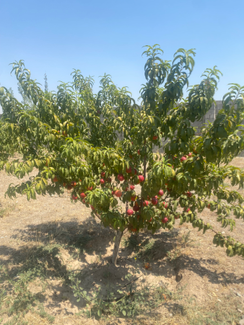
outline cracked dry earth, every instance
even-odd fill
[[[145,258],[135,258],[136,254],[122,243],[119,254],[118,266],[114,267],[110,262],[113,246],[114,234],[112,230],[100,226],[98,220],[93,219],[90,214],[91,211],[79,202],[75,204],[71,203],[68,190],[60,196],[38,196],[36,200],[27,201],[26,196],[19,196],[15,199],[3,198],[9,183],[17,184],[19,180],[0,171],[0,209],[2,216],[0,220],[0,264],[12,267],[17,267],[31,254],[35,254],[37,248],[47,243],[58,243],[59,257],[52,266],[54,271],[45,279],[47,288],[42,298],[45,311],[56,317],[53,324],[102,324],[205,324],[203,318],[198,318],[198,314],[215,312],[219,307],[220,313],[230,305],[238,320],[244,313],[244,260],[239,257],[227,257],[224,248],[216,247],[212,244],[213,235],[211,231],[207,231],[204,235],[189,224],[179,225],[179,220],[176,221],[175,229],[171,232],[160,231],[151,236],[148,232],[139,233],[137,237],[138,248],[145,239],[153,240],[154,244],[149,256]],[[76,314],[87,305],[82,298],[78,303],[70,287],[57,277],[57,272],[61,275],[70,270],[81,272],[82,287],[90,293],[100,286],[105,293],[107,286],[113,287],[125,284],[125,275],[129,274],[139,277],[137,281],[138,287],[146,285],[166,286],[172,292],[181,292],[181,299],[162,301],[162,305],[147,315],[140,315],[133,319],[113,318],[102,320],[85,318]],[[244,225],[243,220],[236,220],[236,226],[233,232],[217,223],[215,214],[206,208],[201,214],[202,218],[211,223],[216,231],[223,231],[244,243],[243,233]],[[24,319],[31,324],[49,324],[48,320],[28,311]],[[65,245],[80,245],[84,248],[82,253],[76,256]],[[41,290],[39,284],[34,282],[29,286],[32,292],[37,293]],[[244,167],[244,158],[237,158],[231,163],[239,167]],[[145,261],[150,262],[150,268],[145,270]],[[184,239],[186,235],[190,236],[188,242],[184,244]],[[225,324],[239,324],[235,320]],[[123,238],[129,238],[128,232]],[[8,320],[5,315],[4,321]]]

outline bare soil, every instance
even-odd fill
[[[240,257],[227,257],[224,249],[213,245],[213,231],[207,231],[204,235],[189,224],[179,225],[178,219],[173,232],[160,231],[153,235],[147,232],[141,232],[136,236],[125,233],[119,253],[118,266],[114,267],[111,263],[111,258],[115,234],[111,229],[100,226],[99,221],[91,217],[91,210],[80,203],[72,203],[70,199],[70,192],[66,191],[62,196],[38,196],[36,200],[27,201],[26,196],[19,196],[15,199],[3,198],[10,182],[16,184],[20,181],[15,177],[6,175],[2,170],[0,176],[0,265],[8,267],[9,271],[17,273],[18,269],[28,269],[29,265],[24,264],[33,257],[38,256],[38,263],[43,264],[46,270],[45,279],[46,289],[41,294],[41,286],[36,282],[32,282],[29,288],[31,292],[41,295],[41,299],[46,312],[55,317],[53,324],[65,325],[80,324],[108,324],[113,325],[122,324],[237,324],[244,314],[244,260]],[[80,272],[81,285],[88,293],[96,291],[99,286],[104,292],[109,288],[126,284],[125,275],[132,274],[138,286],[153,285],[157,287],[166,286],[172,293],[181,291],[181,299],[172,300],[162,298],[161,306],[153,310],[149,310],[147,315],[141,315],[131,319],[122,317],[102,319],[88,318],[83,315],[77,315],[86,305],[85,299],[77,301],[68,283],[63,280],[69,271]],[[231,233],[228,228],[222,228],[216,220],[216,215],[206,208],[201,214],[202,218],[211,223],[216,231],[221,231],[244,243],[243,231],[244,227],[243,220],[236,220],[236,226]],[[49,320],[29,311],[23,318],[30,324],[51,324]],[[54,256],[49,256],[45,248],[47,244],[56,245],[56,250]],[[240,167],[244,167],[244,158],[235,158],[231,164]],[[139,255],[141,248],[152,242],[149,254],[144,251]],[[2,324],[10,319],[8,315],[3,315]],[[134,238],[134,247],[126,245],[124,240],[133,244]],[[145,263],[149,263],[150,267],[146,270]],[[43,257],[40,258],[40,250],[43,250]]]

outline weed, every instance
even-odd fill
[[[192,242],[194,241],[190,239],[190,237],[191,231],[189,230],[186,235],[183,235],[181,239],[181,242],[184,247],[185,247],[191,243]]]
[[[93,317],[95,316],[100,318],[109,316],[122,317],[134,317],[143,314],[148,314],[151,310],[156,308],[168,300],[179,298],[179,297],[171,292],[164,286],[152,286],[140,285],[140,287],[136,285],[136,280],[139,278],[132,279],[133,275],[129,274],[124,278],[130,282],[123,288],[116,288],[113,291],[108,289],[105,297],[102,293],[101,286],[94,292],[87,293],[80,285],[81,281],[74,276],[70,276],[71,286],[73,290],[74,294],[78,301],[83,298],[86,302],[86,307],[82,312],[88,317]]]
[[[176,248],[170,251],[167,251],[167,257],[169,261],[172,261],[178,258],[181,254],[181,250],[178,248]]]

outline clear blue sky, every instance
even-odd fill
[[[218,90],[214,98],[219,101],[228,90],[228,83],[239,83],[242,87],[244,83],[244,25],[243,21],[244,5],[244,0],[207,0],[199,1],[193,0],[157,1],[151,0],[99,1],[95,0],[85,1],[80,0],[60,1],[7,0],[1,1],[0,38],[0,85],[12,88],[16,97],[20,99],[17,89],[17,83],[14,75],[10,75],[11,68],[10,63],[16,60],[23,59],[27,68],[32,72],[32,78],[44,85],[44,73],[47,73],[49,90],[55,90],[60,80],[66,82],[71,81],[70,73],[75,69],[80,69],[85,77],[91,75],[95,78],[94,92],[98,93],[100,76],[105,73],[110,74],[116,86],[121,87],[128,86],[128,90],[132,92],[134,98],[138,99],[141,86],[145,82],[144,73],[144,65],[147,58],[141,56],[144,45],[152,45],[158,43],[164,52],[163,60],[172,60],[176,50],[180,48],[189,49],[196,48],[195,68],[190,80],[190,85],[196,84],[201,81],[201,75],[206,68],[211,68],[215,65],[223,74],[218,85]]]

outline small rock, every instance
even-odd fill
[[[239,321],[239,325],[244,325],[244,319],[243,319]]]

